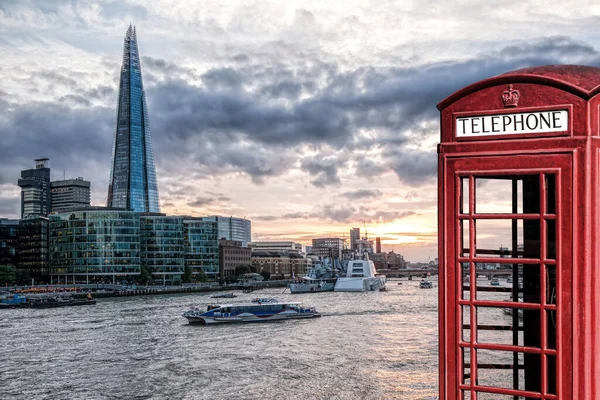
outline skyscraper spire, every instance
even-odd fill
[[[160,212],[157,183],[147,105],[143,88],[141,70],[135,28],[130,25],[125,36],[122,68],[120,77],[116,124],[112,155],[111,174],[108,191],[107,206],[130,209],[142,212]]]

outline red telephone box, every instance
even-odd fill
[[[440,399],[600,399],[600,220],[600,94],[600,69],[580,66],[547,66],[518,70],[481,81],[456,92],[438,105],[441,115],[441,142],[439,146],[439,273]]]

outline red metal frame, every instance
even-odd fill
[[[600,68],[572,66],[556,66],[526,69],[491,78],[462,89],[437,105],[441,112],[441,143],[438,148],[439,254],[440,275],[439,294],[440,380],[440,399],[478,399],[478,393],[541,399],[600,399],[600,292],[600,203],[597,199],[600,186]],[[496,290],[479,286],[476,277],[476,264],[481,263],[498,263],[498,251],[483,251],[477,248],[477,223],[481,221],[513,221],[513,253],[501,259],[503,264],[513,264],[513,272],[522,269],[539,281],[539,299],[500,301],[485,294]],[[454,128],[455,117],[536,111],[550,109],[569,109],[569,130],[560,133],[481,136],[456,139]],[[477,198],[476,179],[512,179],[513,191],[519,178],[537,175],[537,191],[539,212],[516,212],[513,192],[513,213],[476,213]],[[518,220],[529,226],[539,220],[539,252],[531,254],[517,250],[515,235]],[[513,308],[513,325],[478,324],[478,313],[496,309]],[[514,384],[510,387],[479,384],[481,371],[511,369]],[[527,320],[527,332],[539,322],[534,345],[524,345],[525,323],[516,322],[517,308],[540,318]],[[509,83],[522,93],[517,107],[503,108],[501,94]],[[512,331],[513,344],[495,343],[492,339],[479,340],[480,331]],[[540,390],[525,390],[519,377],[524,367],[529,374],[539,368],[539,381],[528,385]],[[477,360],[480,352],[487,354],[513,354],[513,364]],[[467,183],[469,210],[461,210],[463,179]],[[554,197],[553,212],[548,211],[547,196]],[[470,278],[468,288],[463,281],[463,265]],[[468,252],[463,242],[463,229],[468,231]],[[548,252],[548,241],[555,245],[554,258]],[[463,309],[468,310],[469,322],[463,321]],[[556,290],[556,300],[546,288]],[[463,352],[470,355],[463,362]]]

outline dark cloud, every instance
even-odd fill
[[[375,189],[361,189],[347,192],[341,194],[341,196],[354,200],[366,199],[373,198],[377,198],[382,196],[382,191]]]
[[[74,106],[87,107],[91,106],[91,102],[85,97],[78,95],[69,94],[58,98],[58,101],[65,104],[69,106]]]
[[[310,181],[314,186],[323,188],[323,187],[339,185],[341,181],[338,175],[338,170],[341,166],[339,161],[335,158],[320,158],[315,156],[315,157],[303,159],[301,163],[301,169],[307,172],[310,176]]]
[[[553,37],[513,44],[502,49],[462,60],[393,68],[373,67],[348,70],[334,63],[321,61],[318,53],[300,55],[298,65],[289,65],[266,50],[285,49],[286,43],[274,43],[260,55],[234,53],[236,63],[198,75],[202,85],[183,80],[197,72],[159,58],[143,57],[141,68],[161,78],[146,85],[155,154],[161,190],[174,195],[162,178],[183,175],[198,178],[212,178],[227,174],[243,174],[259,185],[296,167],[309,174],[308,181],[320,188],[340,185],[342,169],[355,168],[356,176],[374,178],[388,171],[394,171],[401,182],[414,187],[433,182],[436,174],[436,146],[422,147],[422,143],[434,143],[438,133],[436,104],[451,93],[475,81],[522,67],[569,62],[600,66],[600,56],[593,46],[564,37]],[[15,182],[21,169],[28,168],[36,157],[47,156],[58,170],[65,168],[92,181],[94,187],[104,188],[108,181],[116,104],[116,85],[88,87],[77,72],[49,71],[44,69],[34,76],[40,89],[59,85],[70,92],[54,102],[9,103],[6,95],[0,96],[0,156],[3,168],[1,182]],[[402,214],[379,214],[346,207],[331,207],[296,217],[319,217],[335,221],[390,219]],[[118,76],[115,60],[104,57],[100,68],[106,74]],[[311,16],[301,12],[296,17],[309,24]],[[210,196],[215,201],[228,201],[225,196]],[[357,152],[378,153],[378,158]],[[306,157],[303,152],[308,147],[311,155]],[[99,102],[109,107],[90,106]],[[13,78],[18,84],[23,74]]]
[[[214,199],[206,197],[197,197],[192,201],[188,203],[189,206],[194,207],[202,207],[213,203]]]

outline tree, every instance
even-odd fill
[[[16,284],[21,285],[27,285],[31,284],[32,278],[33,277],[30,271],[25,269],[17,268],[16,268],[15,272],[16,276],[15,278]]]
[[[182,281],[185,283],[189,283],[193,282],[194,277],[193,276],[193,268],[188,266],[184,268],[184,273],[182,277]]]
[[[0,284],[3,285],[14,283],[16,279],[16,269],[14,266],[6,265],[0,265]]]
[[[205,273],[202,269],[199,269],[197,274],[195,276],[195,280],[200,282],[204,282],[208,281],[208,278]]]
[[[247,273],[250,273],[251,271],[249,267],[244,265],[240,265],[235,268],[235,276],[239,277],[240,276]]]
[[[266,281],[270,279],[271,273],[269,271],[265,270],[264,270],[260,272],[260,275],[263,276],[264,280]]]
[[[152,282],[152,275],[151,273],[146,267],[142,266],[140,270],[140,274],[136,279],[138,283],[143,284],[147,284]]]

